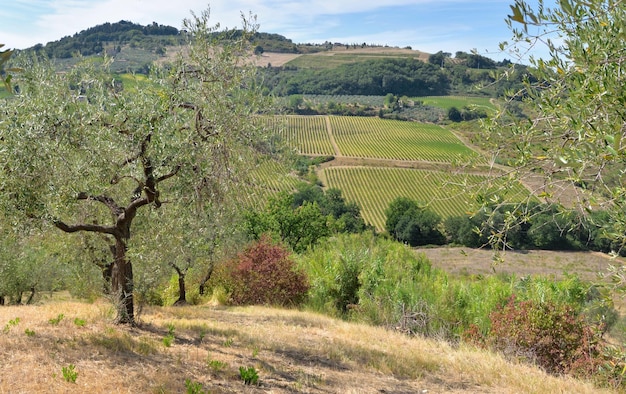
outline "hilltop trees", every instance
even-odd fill
[[[267,76],[264,83],[274,93],[285,96],[295,94],[337,94],[360,95],[385,95],[389,93],[399,96],[413,96],[442,95],[447,93],[450,88],[449,82],[445,74],[441,72],[440,67],[435,65],[408,58],[391,58],[387,59],[377,59],[342,65],[335,68],[320,70],[301,69],[287,70],[265,70]]]
[[[57,41],[49,42],[44,46],[40,44],[34,47],[35,51],[42,52],[52,58],[69,58],[78,54],[85,56],[101,53],[104,49],[103,44],[108,43],[117,47],[127,44],[134,46],[139,46],[145,49],[155,50],[161,48],[165,44],[178,43],[182,38],[178,37],[179,31],[174,27],[161,25],[154,22],[150,25],[144,26],[123,20],[116,23],[107,23],[89,28],[73,35],[64,37]]]
[[[27,66],[16,82],[21,93],[0,106],[4,122],[0,123],[0,206],[15,223],[49,223],[65,233],[86,232],[100,234],[112,244],[112,291],[118,302],[117,322],[134,324],[134,287],[133,266],[127,254],[135,230],[156,234],[149,216],[143,214],[169,204],[187,208],[173,211],[178,214],[191,215],[208,210],[225,198],[235,199],[239,185],[258,152],[253,149],[264,137],[264,127],[253,121],[254,115],[266,109],[267,103],[255,83],[254,70],[244,59],[246,53],[251,53],[246,35],[256,30],[253,18],[244,18],[244,33],[233,37],[228,30],[215,35],[216,29],[208,25],[209,13],[208,11],[183,22],[189,34],[188,56],[179,59],[169,70],[154,70],[146,83],[139,83],[131,90],[120,90],[108,74],[93,63],[81,64],[65,74],[56,74],[46,62],[23,59]],[[139,217],[143,221],[140,227],[133,225]]]

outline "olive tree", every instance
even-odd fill
[[[257,30],[253,17],[243,17],[243,30],[231,31],[209,25],[209,12],[205,11],[184,21],[184,31],[189,43],[174,63],[153,70],[146,80],[138,78],[132,87],[121,88],[106,70],[106,63],[84,62],[64,73],[55,72],[48,63],[34,59],[22,59],[24,72],[13,78],[20,94],[1,103],[0,146],[0,205],[17,220],[41,220],[66,233],[89,232],[102,234],[110,240],[112,256],[111,289],[116,298],[119,323],[133,324],[135,320],[133,301],[133,265],[127,254],[137,216],[168,203],[189,209],[174,211],[193,216],[195,207],[245,195],[245,171],[254,165],[265,135],[264,125],[254,118],[267,109],[268,102],[257,83],[254,65],[246,59],[252,52],[247,38]],[[145,222],[136,229],[150,234],[157,223]]]
[[[576,210],[582,214],[604,209],[610,212],[611,218],[606,225],[606,235],[624,244],[626,227],[626,186],[623,169],[626,162],[626,45],[626,3],[622,0],[560,0],[554,3],[538,0],[536,9],[523,0],[516,0],[511,7],[512,12],[507,21],[512,29],[514,39],[513,46],[503,42],[502,47],[512,48],[523,57],[540,47],[547,51],[547,56],[530,57],[532,75],[527,76],[524,89],[511,95],[511,100],[523,100],[530,109],[528,119],[520,119],[502,110],[488,126],[487,131],[495,152],[508,152],[510,157],[505,161],[516,169],[507,178],[512,181],[524,179],[534,187],[535,194],[551,202],[561,203],[561,211]],[[511,208],[510,221],[527,220],[528,210]]]

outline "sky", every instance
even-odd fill
[[[211,21],[227,28],[241,27],[241,14],[255,13],[262,32],[281,34],[297,43],[322,43],[326,41],[346,43],[363,43],[404,47],[408,46],[426,53],[468,51],[472,50],[495,59],[512,58],[499,50],[499,42],[510,41],[512,35],[505,22],[513,0],[315,0],[305,1],[283,0],[213,0],[209,3],[205,0],[13,0],[0,3],[0,42],[7,48],[24,49],[39,43],[44,44],[106,22],[130,21],[144,25],[154,22],[181,28],[183,19],[189,17],[192,11],[198,14],[210,7]]]

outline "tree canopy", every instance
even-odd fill
[[[168,69],[153,69],[147,80],[125,89],[114,83],[106,68],[92,62],[85,62],[64,73],[56,73],[49,63],[33,57],[17,59],[26,70],[14,79],[20,93],[1,103],[0,144],[0,206],[12,223],[31,223],[38,226],[52,225],[65,233],[98,233],[110,243],[113,260],[111,287],[118,300],[118,322],[133,323],[133,267],[127,253],[133,232],[138,229],[132,223],[144,212],[171,205],[183,206],[185,210],[169,210],[178,214],[201,216],[224,199],[235,200],[247,170],[254,164],[266,130],[253,118],[268,108],[267,99],[261,95],[254,76],[255,69],[244,60],[251,49],[245,34],[239,34],[239,39],[223,39],[230,36],[228,30],[216,35],[217,29],[208,24],[209,15],[208,10],[184,22],[189,37],[188,50]],[[151,227],[159,224],[146,215],[140,229],[155,234]],[[244,19],[244,31],[256,31],[253,18]]]
[[[392,58],[388,59],[377,59],[343,65],[333,69],[317,70],[304,69],[298,70],[266,70],[267,76],[265,83],[268,88],[278,95],[309,94],[382,95],[390,93],[395,95],[418,96],[446,94],[449,88],[449,81],[439,66],[408,58]]]
[[[405,197],[398,197],[391,202],[385,211],[386,217],[385,229],[395,239],[401,242],[414,246],[432,244],[441,244],[445,243],[445,238],[439,229],[439,225],[441,221],[441,217],[427,207],[421,206],[418,202]]]

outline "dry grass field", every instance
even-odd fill
[[[383,328],[350,323],[307,312],[260,307],[230,308],[211,306],[166,307],[143,309],[138,328],[111,325],[112,306],[104,301],[85,303],[57,297],[35,306],[0,306],[0,359],[3,363],[0,378],[0,393],[170,393],[193,392],[187,388],[185,381],[202,385],[203,392],[220,393],[492,393],[597,393],[602,391],[585,382],[550,376],[532,367],[509,362],[496,355],[463,347],[454,347],[446,343],[408,336]],[[256,385],[244,385],[239,375],[239,367],[254,367],[260,379]],[[165,339],[169,333],[174,333],[167,347]],[[71,370],[75,373],[75,382],[71,382]]]
[[[515,274],[519,276],[530,275],[545,275],[559,279],[563,277],[565,273],[576,274],[583,279],[596,282],[599,278],[598,273],[606,273],[609,265],[624,265],[626,261],[622,258],[613,258],[605,254],[593,252],[569,251],[542,251],[538,250],[522,251],[510,251],[498,254],[502,261],[495,261],[496,254],[490,249],[475,249],[459,247],[443,247],[439,248],[431,248],[415,249],[419,253],[424,253],[433,265],[455,275],[467,275],[500,273],[505,274]]]

